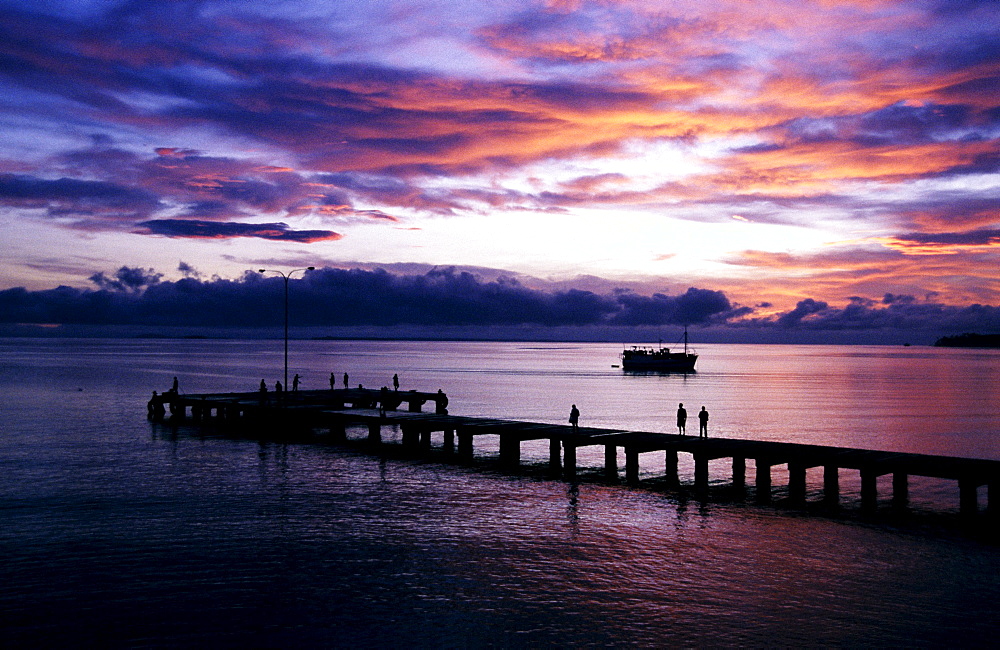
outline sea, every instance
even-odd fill
[[[655,648],[685,646],[835,646],[994,647],[1000,637],[1000,542],[983,512],[971,523],[959,516],[955,481],[912,478],[908,510],[891,506],[891,477],[880,478],[877,512],[861,512],[857,473],[841,471],[840,509],[822,509],[822,475],[810,469],[805,507],[787,505],[787,473],[775,466],[773,503],[759,504],[726,491],[732,473],[725,460],[712,461],[708,496],[694,493],[691,460],[681,453],[681,488],[662,484],[663,454],[642,454],[638,487],[602,480],[603,448],[580,449],[580,477],[573,483],[546,475],[547,442],[523,443],[521,470],[500,471],[495,440],[477,436],[474,464],[381,455],[322,439],[283,444],[255,439],[251,433],[148,422],[145,402],[178,378],[180,393],[247,391],[283,379],[284,342],[269,340],[0,338],[0,645],[6,648],[69,647],[124,648],[228,647],[279,648]],[[701,345],[696,374],[625,373],[618,365],[621,344],[362,340],[291,340],[288,373],[300,375],[303,389],[325,388],[348,372],[351,386],[386,387],[398,373],[402,390],[445,391],[451,413],[563,424],[576,403],[582,426],[674,433],[676,405],[710,412],[709,436],[786,441],[1000,460],[1000,351],[896,346]]]

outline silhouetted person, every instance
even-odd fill
[[[282,397],[283,387],[280,381],[276,381],[275,387],[276,399],[281,401]]]
[[[677,425],[680,435],[686,435],[686,425],[687,413],[683,406],[683,403],[680,403],[677,410]]]
[[[175,376],[173,380],[171,391],[176,394],[178,392],[179,386],[178,378]]]
[[[704,406],[702,406],[698,414],[699,422],[699,437],[708,437],[707,430],[708,422],[709,418],[709,414]]]
[[[259,390],[260,393],[266,393],[267,389],[266,384],[264,379],[261,379]]]
[[[436,413],[441,414],[447,414],[448,398],[440,388],[437,393],[438,393],[436,400]]]
[[[572,429],[574,433],[578,432],[578,424],[580,413],[575,404],[573,404],[569,416],[569,422],[571,423]]]
[[[335,390],[336,382],[335,375],[332,371],[330,374],[329,381],[331,390]]]
[[[349,388],[348,387],[348,383],[349,379],[348,373],[345,372],[343,376],[343,384],[345,389]]]
[[[292,386],[292,390],[293,392],[297,392],[299,388],[300,380],[300,376],[296,373],[293,378]]]
[[[264,405],[267,400],[267,387],[264,379],[262,379],[259,386],[259,401],[260,405]]]
[[[161,419],[165,411],[161,401],[158,396],[157,391],[154,390],[150,399],[147,405],[147,414],[149,419]]]
[[[394,374],[393,378],[393,382],[394,390],[398,391],[399,387],[399,381],[398,374]]]

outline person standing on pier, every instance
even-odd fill
[[[708,437],[707,430],[708,422],[709,418],[709,414],[704,406],[702,406],[698,414],[699,422],[699,437]]]
[[[343,376],[343,383],[345,390],[346,388],[347,390],[348,386],[349,377],[347,372],[345,372]]]
[[[336,384],[335,374],[331,371],[329,379],[330,389],[334,391]]]
[[[677,411],[677,425],[680,435],[686,435],[686,424],[687,414],[686,410],[683,405],[683,403],[679,403]]]
[[[179,386],[178,378],[175,376],[173,380],[171,391],[175,394],[179,393],[178,392]]]
[[[578,424],[580,413],[575,404],[572,404],[569,416],[569,421],[571,425],[573,434],[578,432]]]
[[[280,381],[276,381],[275,388],[276,400],[280,401],[282,398],[283,387]]]
[[[399,390],[399,381],[398,374],[394,374],[393,377],[393,382],[394,390],[397,391]]]
[[[299,388],[300,380],[300,376],[299,374],[295,374],[293,378],[292,386],[292,390],[293,392],[297,392]]]

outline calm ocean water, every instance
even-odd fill
[[[785,478],[775,467],[775,507],[692,497],[685,491],[555,481],[475,467],[379,458],[324,444],[278,445],[147,423],[144,408],[149,395],[179,377],[181,392],[248,390],[281,377],[281,341],[0,340],[0,643],[6,647],[71,646],[128,647],[225,646],[282,647],[661,647],[667,645],[842,645],[993,646],[1000,630],[1000,548],[995,539],[959,526],[957,486],[950,482],[913,479],[911,515],[868,518],[855,515],[857,478],[842,472],[842,515],[807,514],[780,504]],[[620,346],[600,344],[292,341],[290,365],[308,388],[327,387],[330,372],[350,374],[352,384],[379,388],[399,372],[403,389],[445,390],[453,413],[565,423],[571,402],[580,406],[583,425],[672,432],[676,403],[711,411],[711,435],[781,440],[1000,459],[1000,355],[997,351],[888,347],[703,345],[696,375],[627,375],[614,366]],[[663,459],[644,454],[641,476],[655,479]],[[547,447],[524,445],[525,463],[545,463]],[[710,469],[713,484],[724,487],[729,477],[724,460]],[[821,496],[822,476],[809,473],[809,499]],[[583,467],[603,465],[603,452],[579,456]],[[496,450],[477,441],[479,455],[490,456]],[[681,463],[682,480],[690,481],[693,469]],[[879,484],[885,511],[890,491]]]

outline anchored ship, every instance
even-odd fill
[[[688,338],[687,327],[684,331],[684,352],[673,352],[667,347],[632,346],[624,350],[621,355],[622,370],[643,371],[693,372],[698,355],[688,350]]]

